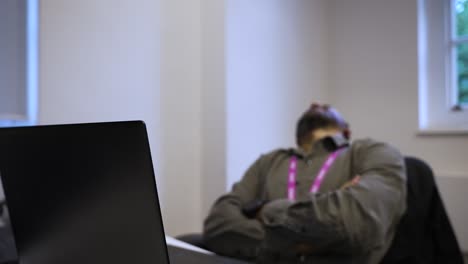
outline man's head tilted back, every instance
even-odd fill
[[[298,146],[301,146],[312,141],[313,139],[313,132],[317,130],[324,129],[335,129],[341,131],[346,139],[350,139],[350,132],[348,124],[337,110],[325,104],[323,105],[316,103],[312,103],[309,108],[304,112],[300,118],[297,123],[296,132],[296,142]]]

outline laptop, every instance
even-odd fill
[[[162,264],[169,263],[168,255],[147,134],[144,123],[140,121],[56,125],[8,128],[0,128],[0,171],[20,264],[126,264],[130,263],[147,264]]]

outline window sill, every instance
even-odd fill
[[[459,128],[426,128],[422,129],[420,128],[417,133],[418,136],[468,136],[468,127],[463,127]]]
[[[36,125],[36,122],[32,120],[4,120],[0,119],[0,128],[3,127],[10,127],[27,126],[32,126]]]

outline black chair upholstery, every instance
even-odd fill
[[[417,158],[411,157],[406,157],[405,161],[407,172],[407,211],[400,222],[393,242],[381,264],[404,264],[408,263],[415,264],[421,263],[428,264],[439,263],[464,264],[463,257],[438,189],[435,180],[432,169],[423,161]]]

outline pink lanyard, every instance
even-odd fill
[[[310,193],[316,193],[318,190],[325,176],[341,151],[341,149],[339,149],[329,155],[327,159],[324,163],[321,168],[310,189]],[[297,156],[292,156],[290,160],[288,176],[288,199],[292,201],[296,200],[296,182],[297,160]]]

